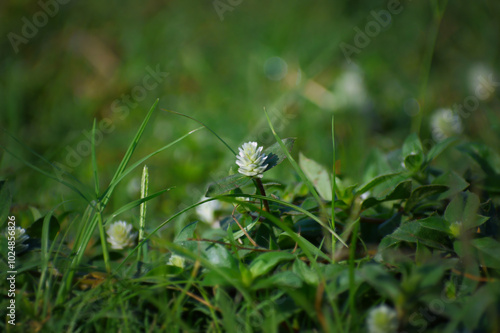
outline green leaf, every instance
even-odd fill
[[[359,271],[359,275],[367,282],[375,288],[378,292],[396,302],[400,295],[401,291],[399,287],[400,283],[388,272],[382,266],[374,264],[367,264]]]
[[[371,197],[363,201],[362,208],[363,210],[369,208],[382,202],[388,201],[395,200],[405,199],[409,197],[411,192],[412,186],[412,182],[413,181],[409,180],[398,183],[394,189],[393,187],[391,192],[378,198]]]
[[[294,261],[293,268],[293,272],[299,276],[302,280],[308,284],[316,286],[319,282],[319,274],[313,270],[312,270],[310,266],[309,266],[301,260],[299,259],[298,259]]]
[[[355,195],[360,195],[368,191],[377,186],[388,182],[393,180],[396,176],[402,176],[402,175],[401,171],[397,173],[393,173],[381,175],[373,179],[369,182],[362,186],[361,187],[360,189],[356,191]]]
[[[484,223],[487,219],[477,214],[479,209],[480,203],[479,197],[475,194],[468,191],[456,196],[450,203],[447,207],[444,216],[447,221],[451,224],[456,223],[462,223],[463,228],[468,229],[474,228]]]
[[[281,148],[278,142],[277,142],[272,145],[262,152],[267,156],[265,163],[268,165],[265,171],[267,171],[273,168],[279,164],[284,161],[287,156],[285,152]],[[294,138],[286,138],[282,140],[287,150],[291,153],[293,146],[296,139]]]
[[[240,174],[234,174],[229,176],[215,182],[209,185],[208,189],[205,195],[207,197],[214,197],[243,186],[250,182],[251,178],[247,176]]]
[[[177,275],[183,272],[183,269],[179,267],[175,266],[167,265],[161,265],[152,269],[143,276],[140,280],[144,280],[148,282],[159,282],[163,281],[167,279],[171,276],[173,275]]]
[[[267,273],[281,262],[286,261],[294,260],[296,255],[286,252],[267,252],[260,255],[252,261],[251,265],[250,265],[249,269],[253,277],[255,278],[262,275]]]
[[[388,174],[392,172],[392,169],[387,157],[380,149],[376,148],[370,150],[366,162],[365,161],[363,180],[365,182],[377,177],[379,175],[384,174]]]
[[[219,244],[211,244],[204,252],[203,254],[205,257],[213,266],[220,267],[236,269],[237,267],[234,259],[229,251],[223,246]]]
[[[299,155],[299,165],[317,190],[319,195],[325,200],[330,201],[332,200],[332,187],[331,183],[330,176],[324,167],[318,163],[313,160],[309,159],[301,153]]]
[[[487,319],[492,319],[494,320],[498,318],[493,309],[498,309],[499,289],[498,283],[491,283],[483,286],[468,298],[467,296],[467,300],[464,304],[462,310],[457,315],[457,319],[461,321],[467,330],[465,331],[474,332],[486,332],[487,330],[481,328],[481,322],[492,322]],[[492,323],[490,327],[494,327]],[[490,316],[487,315],[489,312]],[[493,332],[492,328],[491,332]]]
[[[442,250],[449,250],[448,244],[449,240],[448,235],[444,233],[427,227],[423,225],[418,221],[411,221],[402,225],[390,235],[385,237],[381,242],[379,246],[379,251],[383,251],[388,247],[392,246],[399,242],[404,242],[415,243],[419,242],[430,247]]]
[[[484,144],[476,143],[467,143],[459,146],[458,149],[464,153],[468,154],[470,156],[478,163],[481,168],[487,175],[492,176],[498,176],[499,171],[500,167],[500,156],[495,152]]]
[[[194,221],[196,222],[193,222],[184,227],[181,231],[175,238],[174,243],[177,243],[182,241],[186,241],[190,238],[192,238],[194,237],[194,233],[196,229],[198,221]]]
[[[202,285],[205,286],[229,286],[227,287],[233,286],[234,281],[241,281],[241,274],[237,271],[233,269],[228,269],[224,268],[225,275],[221,275],[220,271],[211,270],[206,273],[203,279]]]
[[[268,278],[258,281],[252,285],[252,289],[255,290],[271,288],[291,288],[296,289],[302,287],[302,282],[300,278],[296,274],[291,271],[285,271],[274,274]]]
[[[423,185],[413,190],[410,197],[406,203],[405,207],[405,211],[408,212],[424,199],[428,197],[442,193],[448,190],[448,186],[442,185]]]
[[[197,258],[201,258],[209,263],[213,267],[234,269],[238,270],[237,264],[235,260],[229,251],[223,245],[215,243],[210,242],[196,241],[177,241],[172,244],[176,246],[180,246],[188,251],[196,255]],[[183,253],[184,252],[173,250],[176,254],[186,257]],[[188,235],[188,230],[193,227],[191,225],[186,232]]]
[[[317,223],[317,222],[313,220],[308,218],[304,218],[296,222],[293,226],[293,230],[302,236],[308,238],[320,237],[323,235],[323,231],[322,226]]]
[[[446,270],[452,269],[456,264],[456,260],[449,260],[437,263],[428,263],[418,267],[413,273],[413,278],[419,280],[418,287],[420,290],[426,288],[430,288],[434,287],[439,284]],[[417,289],[416,292],[420,292]]]
[[[500,243],[494,239],[490,237],[475,239],[471,241],[471,245],[475,250],[478,261],[481,265],[495,269],[500,269],[500,259],[498,255],[500,252]],[[458,255],[463,255],[463,252]]]
[[[424,162],[425,157],[424,155],[423,148],[421,142],[416,133],[413,133],[409,136],[408,136],[403,145],[402,151],[403,163],[406,169],[410,170],[410,171],[414,172],[418,171]]]
[[[383,237],[388,235],[389,234],[390,234],[401,225],[402,217],[402,212],[397,212],[397,213],[380,225],[377,227],[379,235]]]
[[[426,163],[428,164],[431,162],[445,150],[455,143],[456,143],[457,139],[455,138],[448,138],[438,143],[431,148],[427,154],[426,159]]]
[[[41,218],[37,220],[27,229],[26,233],[31,237],[29,238],[37,238],[41,239],[42,237],[43,228],[44,224],[44,218]],[[50,217],[50,221],[48,225],[49,230],[48,235],[48,239],[53,240],[56,236],[60,229],[60,225],[56,217],[52,215]]]
[[[470,185],[459,175],[453,171],[447,171],[432,181],[432,184],[437,185],[443,185],[448,186],[448,190],[442,193],[438,196],[438,200],[449,198],[459,193],[466,189]]]
[[[449,224],[446,220],[441,217],[437,216],[432,216],[427,218],[419,220],[420,225],[426,228],[446,233],[450,233]]]
[[[312,255],[320,257],[325,260],[330,260],[330,258],[321,250],[306,239],[300,235],[297,235],[298,239],[300,239],[300,246],[304,249],[310,252],[311,254]],[[282,233],[278,236],[278,238],[279,244],[283,246],[287,244],[296,244],[297,240],[292,238],[290,234],[286,232]],[[295,231],[290,231],[292,232],[296,235]]]

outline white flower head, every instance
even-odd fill
[[[181,256],[174,254],[172,254],[167,263],[167,265],[174,266],[178,267],[183,269],[185,266],[185,258]]]
[[[432,135],[434,139],[438,142],[443,140],[451,136],[461,133],[463,129],[461,120],[459,116],[450,109],[438,109],[434,114],[431,119],[431,123]]]
[[[476,63],[470,68],[469,68],[467,77],[468,81],[469,91],[481,100],[486,100],[495,94],[495,90],[497,89],[498,76],[495,75],[495,71],[488,64],[482,63]]]
[[[263,165],[266,159],[268,159],[266,155],[262,153],[263,147],[258,147],[256,142],[247,142],[242,145],[239,149],[239,154],[237,155],[237,159],[236,164],[240,167],[238,170],[241,174],[252,177],[263,178],[263,172],[267,169],[268,164]]]
[[[126,247],[133,245],[136,237],[137,237],[137,233],[132,233],[132,225],[124,221],[118,221],[111,224],[106,232],[108,236],[107,241],[111,244],[111,248],[114,249],[120,250]]]
[[[214,200],[207,202],[196,207],[195,209],[198,216],[204,221],[211,224],[216,223],[215,212],[222,209],[222,205],[220,201],[218,200]],[[199,200],[202,201],[208,199],[208,198],[204,196]]]
[[[17,226],[14,231],[14,234],[12,234],[12,229],[10,232],[7,228],[4,232],[4,236],[8,239],[13,236],[15,237],[16,250],[21,251],[28,247],[28,245],[24,244],[29,238],[30,237],[26,234],[26,230],[24,228]]]
[[[396,311],[388,306],[384,304],[371,309],[368,315],[367,321],[368,331],[370,333],[396,333],[398,328],[398,320]]]

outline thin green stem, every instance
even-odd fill
[[[254,183],[255,181],[256,186],[260,193],[263,197],[266,197],[266,193],[261,179],[259,178],[254,178]],[[269,205],[267,200],[262,200],[264,205],[264,210],[268,212],[270,212]]]
[[[429,34],[429,44],[422,62],[421,81],[419,92],[419,97],[420,111],[412,120],[411,128],[412,132],[419,133],[426,106],[426,93],[432,62],[434,52],[441,22],[447,5],[448,0],[445,0],[442,7],[440,9],[438,1],[433,2],[433,6],[434,21]]]
[[[350,316],[351,320],[356,317],[355,294],[357,289],[355,285],[355,264],[356,244],[358,236],[359,226],[359,218],[353,222],[353,231],[351,237],[351,245],[349,249],[349,302],[348,300]]]
[[[332,136],[333,158],[333,171],[332,188],[331,211],[331,226],[332,230],[335,230],[335,202],[336,180],[336,157],[335,138],[334,134],[335,136],[334,116],[332,116]],[[334,235],[332,235],[332,259],[334,262],[335,254],[336,239]]]
[[[111,270],[109,254],[107,246],[106,238],[106,234],[104,229],[102,217],[102,212],[100,208],[100,204],[97,205],[98,209],[98,224],[101,241],[101,243],[103,254],[104,261],[107,273],[110,274]]]

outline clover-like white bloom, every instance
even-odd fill
[[[132,233],[132,225],[124,221],[119,221],[112,223],[106,232],[108,236],[107,241],[111,244],[111,248],[119,250],[129,246],[133,246],[136,236],[137,238],[137,233]]]
[[[12,233],[12,229],[10,232],[7,228],[4,232],[4,236],[8,239],[13,236],[14,236],[17,251],[21,251],[27,248],[29,246],[23,243],[29,239],[29,237],[26,233],[26,231],[24,228],[17,226],[14,231],[14,233]]]
[[[213,200],[200,205],[195,208],[195,210],[198,216],[204,221],[208,223],[212,224],[216,222],[216,218],[215,214],[217,210],[218,211],[222,209],[222,205],[220,201],[216,200]],[[199,200],[202,201],[208,199],[208,198],[204,196]]]
[[[267,156],[262,153],[263,147],[258,147],[256,142],[247,142],[242,145],[239,149],[239,154],[237,155],[237,159],[236,164],[240,167],[238,170],[241,174],[252,177],[263,178],[263,172],[267,169],[268,164],[263,165],[267,158]]]
[[[167,265],[174,266],[178,267],[183,269],[185,266],[185,258],[181,256],[174,254],[172,254],[167,263]]]
[[[463,129],[461,120],[459,116],[450,109],[438,109],[434,114],[431,119],[431,123],[432,135],[437,142],[442,141],[447,138],[454,135],[461,133]]]
[[[368,333],[396,333],[398,328],[398,320],[396,311],[384,304],[371,309],[368,315],[367,321]]]

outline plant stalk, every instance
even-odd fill
[[[265,197],[266,195],[265,189],[263,185],[262,180],[259,178],[254,178],[254,181],[261,195]],[[268,212],[270,212],[268,201],[264,199],[263,201],[262,199],[264,206],[264,210]]]

